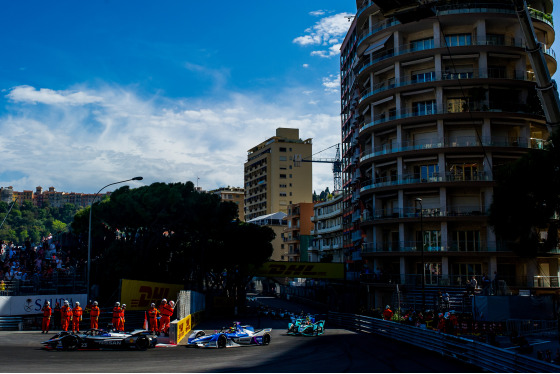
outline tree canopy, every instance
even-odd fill
[[[231,202],[222,202],[218,195],[196,192],[192,182],[167,184],[159,183],[134,189],[124,186],[115,191],[110,198],[94,205],[92,213],[92,284],[116,288],[118,280],[123,278],[184,284],[187,289],[203,291],[208,288],[225,291],[230,295],[244,288],[251,276],[251,268],[260,265],[269,259],[272,253],[272,241],[275,235],[271,229],[241,222],[237,218],[237,205]],[[86,237],[88,232],[89,212],[88,208],[77,213],[72,227],[75,232],[82,235],[82,245],[87,245]]]
[[[556,247],[558,243],[558,221],[557,216],[560,211],[560,134],[555,131],[543,150],[532,149],[525,155],[519,159],[496,170],[494,175],[497,184],[494,190],[494,198],[490,208],[490,223],[493,227],[498,239],[504,241],[511,248],[520,255],[527,256],[535,256],[539,253],[547,252]]]

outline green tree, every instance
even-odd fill
[[[105,289],[116,289],[121,278],[158,281],[184,284],[187,289],[198,290],[210,288],[235,296],[247,284],[251,266],[259,266],[272,255],[271,241],[275,233],[269,229],[236,221],[238,206],[230,202],[221,202],[217,195],[196,192],[192,182],[167,184],[157,183],[131,190],[128,186],[117,189],[108,200],[94,204],[92,212],[92,249],[93,283],[97,282]],[[86,208],[77,213],[71,229],[83,238],[82,243],[86,243],[90,209]],[[87,247],[83,246],[81,251],[86,251]]]

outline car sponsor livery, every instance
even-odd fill
[[[238,322],[234,322],[234,326],[229,328],[223,328],[213,334],[208,335],[202,330],[198,330],[192,331],[187,340],[187,344],[190,346],[212,348],[221,348],[247,346],[256,345],[266,345],[270,344],[271,338],[270,333],[273,329],[267,328],[256,330],[251,325],[242,325]]]
[[[129,349],[144,350],[155,347],[157,343],[157,337],[149,331],[143,330],[135,330],[131,332],[110,332],[103,330],[91,329],[81,333],[75,334],[67,332],[61,332],[55,335],[47,341],[42,342],[46,349],[69,350],[88,349]]]

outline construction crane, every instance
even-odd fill
[[[541,43],[537,40],[527,5],[526,0],[511,0],[514,6],[521,25],[521,30],[525,40],[526,48],[536,79],[538,95],[544,111],[549,131],[551,132],[557,129],[560,125],[560,102],[556,82],[552,79],[546,63]],[[437,15],[436,6],[439,0],[376,0],[375,3],[380,9],[381,13],[386,17],[394,17],[403,24]]]
[[[296,155],[294,158],[294,166],[296,167],[300,166],[301,162],[310,162],[325,163],[329,163],[334,164],[332,168],[334,181],[334,191],[342,191],[342,166],[340,155],[340,144],[338,143],[309,156],[303,157],[300,155]],[[336,154],[334,158],[312,158],[316,155],[334,147],[336,147]]]

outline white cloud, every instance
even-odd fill
[[[316,10],[318,11],[313,11],[309,13],[310,15],[315,16],[321,16],[325,14],[326,12],[323,10]]]
[[[346,17],[351,16],[351,13],[340,13],[332,16],[325,17],[316,22],[314,26],[305,30],[305,35],[295,38],[293,42],[302,46],[318,46],[322,48],[314,51],[310,54],[322,57],[332,57],[338,54],[341,45],[340,40],[343,39],[347,32],[350,25],[348,22]]]
[[[38,90],[29,86],[20,86],[13,88],[7,96],[11,100],[15,102],[38,103],[53,105],[82,105],[101,102],[103,98],[89,95],[83,92],[63,91],[56,91],[49,89],[42,88]]]
[[[0,150],[3,162],[0,166],[0,186],[13,186],[17,190],[32,189],[40,185],[46,188],[54,185],[58,191],[95,193],[100,186],[139,175],[145,180],[131,185],[194,181],[199,177],[199,186],[209,189],[225,186],[243,186],[243,164],[246,160],[247,150],[274,135],[277,127],[299,127],[301,139],[313,138],[314,150],[320,150],[340,141],[339,106],[330,102],[330,95],[317,93],[310,99],[307,89],[299,88],[277,93],[278,97],[265,93],[261,96],[253,95],[231,94],[223,99],[207,99],[194,102],[155,96],[148,98],[140,97],[133,90],[119,87],[88,88],[84,87],[74,91],[57,91],[20,85],[5,93],[7,114],[0,117],[0,130],[4,135],[0,140]],[[332,172],[329,166],[313,165],[314,189],[320,190],[332,185]],[[17,170],[21,174],[10,180],[9,170]],[[39,107],[35,103],[46,104]]]
[[[334,93],[339,92],[340,86],[340,79],[339,75],[334,75],[334,74],[327,77],[323,78],[323,82],[322,84],[325,88],[326,93],[327,92]]]
[[[302,64],[303,68],[309,68],[309,64],[303,64],[303,66]]]

